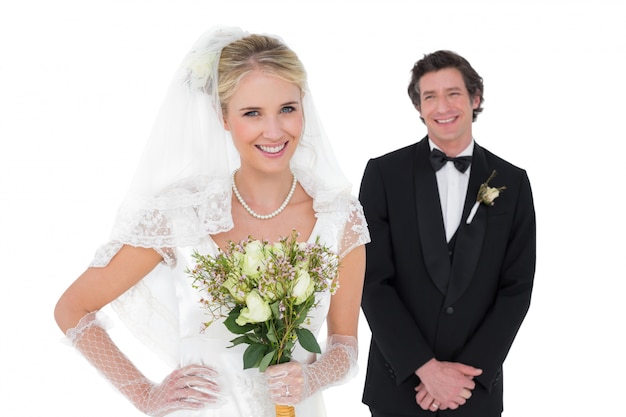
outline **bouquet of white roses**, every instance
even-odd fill
[[[243,356],[243,369],[258,367],[262,372],[270,365],[289,362],[296,342],[309,352],[320,353],[321,349],[313,334],[303,326],[307,320],[310,309],[316,306],[316,293],[328,291],[333,295],[339,285],[336,280],[339,264],[338,255],[319,243],[319,238],[314,244],[297,242],[298,233],[294,230],[291,235],[274,244],[249,238],[238,243],[230,242],[227,248],[214,256],[206,256],[195,253],[196,266],[189,273],[194,280],[192,285],[203,293],[201,302],[213,318],[204,325],[209,327],[217,318],[225,318],[224,324],[233,334],[241,335],[231,340],[233,345],[248,344]]]

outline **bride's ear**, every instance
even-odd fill
[[[226,131],[230,131],[230,127],[228,122],[226,116],[222,114],[222,118],[223,126]]]

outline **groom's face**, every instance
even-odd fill
[[[444,149],[452,145],[457,148],[464,148],[471,142],[472,136],[473,109],[477,108],[480,103],[480,97],[470,97],[464,82],[461,72],[455,68],[446,68],[424,74],[419,81],[420,101],[419,111],[427,127],[429,138]]]

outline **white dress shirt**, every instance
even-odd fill
[[[448,161],[441,169],[436,172],[436,176],[447,242],[452,238],[460,224],[470,176],[471,166],[463,173],[457,170],[452,162]],[[469,156],[473,155],[474,141],[472,138],[470,145],[456,156]],[[441,150],[429,138],[429,143],[431,151],[435,148]]]

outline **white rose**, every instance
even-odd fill
[[[196,61],[189,66],[189,68],[193,74],[196,79],[201,80],[205,80],[208,78],[209,74],[209,66],[207,62],[200,61]]]
[[[190,71],[193,84],[195,88],[204,88],[216,64],[217,57],[215,53],[205,53],[203,54],[194,56],[187,66],[188,70]]]
[[[298,305],[304,302],[314,291],[314,283],[309,274],[306,270],[300,270],[298,272],[293,287],[292,291],[292,295],[295,299],[295,304]]]
[[[264,288],[264,299],[270,303],[271,303],[283,297],[284,293],[283,285],[279,281],[271,284],[266,288]]]
[[[242,260],[242,269],[243,273],[250,277],[258,277],[260,272],[264,270],[264,264],[265,256],[263,248],[263,244],[259,241],[252,241],[245,246],[245,253]]]
[[[487,187],[483,196],[482,200],[485,204],[489,205],[493,205],[494,204],[494,200],[499,196],[500,192],[497,188]]]
[[[272,245],[271,250],[276,256],[284,256],[285,254],[285,245],[281,242],[277,242]]]
[[[263,300],[257,290],[253,290],[245,297],[246,307],[242,308],[239,317],[235,320],[238,325],[243,326],[249,323],[259,323],[267,321],[271,316],[271,309],[268,303]]]
[[[242,284],[237,277],[231,275],[227,279],[222,285],[223,288],[227,289],[234,299],[239,303],[243,303],[245,299],[244,297],[246,288],[242,288]]]

